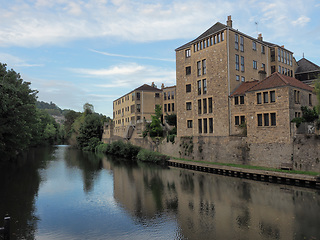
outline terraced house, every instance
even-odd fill
[[[226,25],[218,22],[211,27],[197,38],[176,49],[176,78],[178,129],[178,136],[229,136],[235,134],[234,127],[236,121],[240,124],[247,121],[245,114],[237,113],[237,119],[232,110],[235,110],[234,105],[234,91],[243,83],[247,83],[242,87],[252,86],[258,83],[252,81],[261,81],[275,72],[288,77],[295,78],[295,62],[292,52],[282,46],[264,41],[261,34],[256,38],[247,35],[233,28],[232,23],[231,16],[229,16]],[[243,96],[239,96],[238,101],[241,106],[246,100]],[[258,116],[254,115],[255,121]],[[286,124],[290,125],[290,121]]]

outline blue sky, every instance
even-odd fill
[[[150,84],[154,81],[159,88],[163,82],[167,87],[175,84],[175,48],[195,38],[218,21],[225,24],[228,15],[232,15],[233,27],[248,35],[255,37],[261,32],[265,40],[281,45],[294,52],[294,56],[298,61],[303,56],[320,66],[320,0],[314,0],[245,0],[175,0],[171,1],[165,0],[52,0],[0,0],[0,62],[7,63],[8,68],[20,73],[23,79],[32,83],[31,88],[39,91],[38,100],[56,103],[59,107],[82,111],[83,104],[88,102],[94,105],[96,112],[112,117],[112,101],[144,83]]]

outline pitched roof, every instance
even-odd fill
[[[309,72],[320,71],[320,67],[312,62],[304,58],[301,59],[297,62],[298,66],[298,67],[295,73],[297,74],[306,73],[304,72]]]
[[[244,95],[246,92],[259,83],[259,81],[257,80],[254,81],[246,82],[241,83],[235,90],[231,95],[231,97],[235,96]]]
[[[205,38],[212,35],[213,34],[222,30],[226,28],[227,28],[227,26],[219,22],[217,22],[198,37],[195,39],[177,48],[176,51],[186,48],[190,47],[193,43]]]
[[[247,91],[255,91],[273,88],[285,86],[290,86],[302,89],[309,91],[313,91],[313,88],[294,78],[284,75],[280,74],[277,72],[274,73],[258,83],[250,89]]]
[[[149,86],[151,85],[144,84],[143,85],[133,90],[132,92],[135,91],[146,91],[157,92],[161,92],[162,90],[155,87]]]

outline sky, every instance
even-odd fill
[[[264,40],[280,45],[293,52],[297,61],[304,57],[320,66],[320,0],[176,0],[38,0],[0,0],[0,63],[6,63],[8,69],[13,69],[20,74],[24,81],[31,82],[31,88],[39,91],[37,100],[56,103],[61,109],[72,109],[76,111],[83,111],[83,104],[88,103],[93,105],[96,112],[112,117],[112,101],[122,96],[143,84],[155,83],[158,87],[175,85],[175,49],[180,46],[194,39],[218,21],[226,25],[227,16],[231,14],[234,28],[252,37],[257,37],[261,32]]]

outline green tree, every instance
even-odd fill
[[[318,102],[316,106],[316,109],[319,116],[320,114],[320,75],[318,75],[318,77],[315,82],[315,90]]]
[[[161,122],[162,110],[160,105],[156,105],[155,111],[155,115],[152,115],[151,118],[152,120],[150,124],[146,126],[146,130],[145,130],[144,134],[145,136],[148,131],[150,136],[151,137],[162,137],[163,135],[162,123]]]
[[[28,148],[31,142],[33,130],[37,122],[36,109],[35,102],[36,104],[36,97],[37,91],[29,89],[30,83],[23,81],[20,75],[13,70],[6,70],[6,64],[0,63],[0,153],[1,159],[5,158],[9,159],[15,156],[20,152]]]
[[[53,124],[49,123],[48,123],[45,128],[43,134],[44,139],[47,141],[51,144],[53,144],[57,136],[57,130]]]

